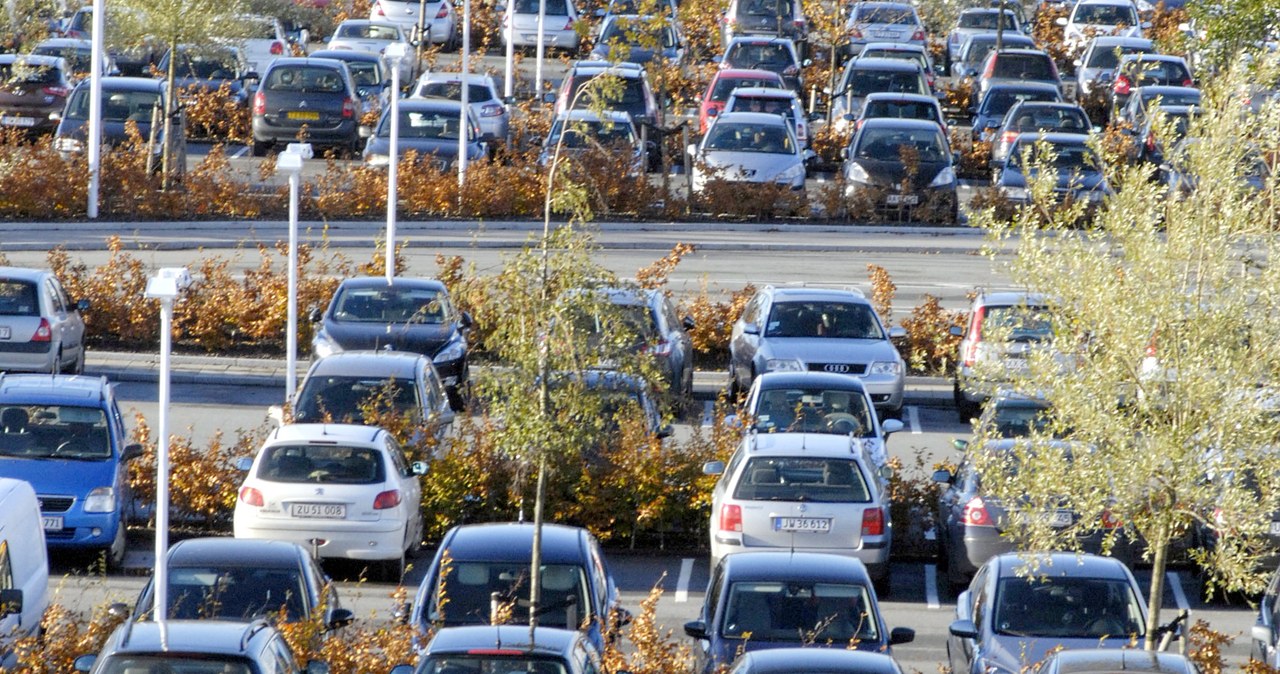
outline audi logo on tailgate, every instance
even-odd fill
[[[826,364],[823,369],[827,372],[838,373],[849,373],[852,369],[849,364],[835,363],[833,364]]]

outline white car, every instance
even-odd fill
[[[499,140],[506,141],[509,127],[509,111],[492,76],[480,73],[471,73],[467,75],[468,89],[468,104],[477,120],[484,140]],[[461,74],[456,72],[424,72],[419,78],[412,95],[416,98],[429,97],[439,97],[457,101],[461,101]]]
[[[723,112],[740,112],[744,111],[761,112],[783,116],[791,124],[799,146],[806,148],[810,146],[809,122],[799,95],[791,89],[784,89],[760,87],[738,87],[731,93]]]
[[[694,195],[701,195],[710,181],[719,180],[741,183],[773,183],[785,185],[796,191],[803,191],[805,186],[805,154],[786,119],[776,114],[753,112],[732,112],[718,115],[700,144],[690,144],[687,149],[693,163],[692,184]]]
[[[242,459],[237,467],[249,471],[239,490],[233,517],[235,538],[282,540],[294,542],[313,549],[320,558],[339,558],[378,563],[386,579],[397,583],[403,574],[406,555],[418,552],[423,536],[419,476],[427,472],[425,463],[409,463],[399,445],[385,429],[345,424],[291,424],[272,431],[254,460]]]
[[[789,550],[795,552],[819,552],[854,557],[862,561],[879,590],[888,578],[892,531],[887,480],[875,467],[859,439],[847,435],[795,432],[769,433],[748,433],[726,464],[717,460],[705,464],[703,473],[720,476],[713,490],[710,528],[711,568],[716,568],[722,558],[733,553],[764,550]]]
[[[577,50],[580,38],[574,27],[579,18],[579,12],[573,0],[545,0],[543,20],[544,47],[549,48],[558,48],[568,50]],[[511,10],[513,26],[506,26],[506,18],[505,7],[501,8],[504,28],[502,32],[505,45],[509,40],[515,47],[536,47],[538,40],[538,21],[540,5],[544,0],[508,0],[514,3]]]
[[[425,18],[426,41],[435,44],[442,44],[446,50],[451,50],[457,45],[457,18],[455,9],[451,0],[426,0],[425,5],[418,0],[375,0],[371,6],[369,18],[376,21],[389,21],[399,24],[411,36],[416,36],[420,20],[420,10]]]
[[[287,37],[279,20],[273,17],[254,15],[245,15],[239,19],[247,24],[248,29],[244,37],[222,40],[239,46],[244,54],[248,72],[262,74],[275,58],[292,54]]]
[[[328,50],[350,50],[380,55],[384,54],[389,45],[396,43],[404,45],[405,53],[411,55],[415,53],[409,44],[407,34],[399,24],[392,22],[355,19],[348,19],[337,26],[327,45]],[[403,81],[412,77],[414,69],[412,56],[400,60],[400,76]]]
[[[1059,17],[1055,22],[1064,28],[1064,44],[1069,55],[1076,55],[1080,53],[1089,40],[1097,36],[1113,36],[1139,38],[1143,37],[1143,30],[1151,24],[1140,20],[1137,7],[1129,0],[1081,0],[1072,9],[1068,17]]]

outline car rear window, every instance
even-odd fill
[[[883,100],[868,101],[864,108],[863,117],[868,118],[884,118],[917,119],[941,122],[938,115],[936,106],[927,103],[915,102],[907,102]]]
[[[378,64],[373,62],[352,61],[348,61],[347,65],[356,86],[360,87],[375,86],[380,85],[382,81],[382,77],[380,68]]]
[[[346,89],[341,73],[335,69],[316,66],[290,66],[275,67],[269,72],[264,87],[267,91],[278,92],[321,93],[342,93]]]
[[[564,121],[557,121],[548,137],[548,145],[559,142],[561,134],[564,133],[563,146],[568,148],[603,147],[622,145],[630,146],[635,143],[632,128],[629,124],[582,120],[568,122],[568,131],[564,131]]]
[[[17,280],[0,280],[0,315],[15,316],[38,316],[40,311],[37,294],[36,285],[30,282]]]
[[[869,488],[856,462],[849,459],[793,457],[753,457],[744,466],[733,497],[739,500],[835,503],[867,503],[871,500]]]
[[[102,120],[120,123],[133,120],[139,124],[149,124],[152,117],[152,110],[160,100],[159,92],[135,91],[105,91],[102,112]],[[90,98],[88,88],[81,87],[76,90],[68,107],[66,116],[71,119],[88,119]]]
[[[899,70],[886,71],[863,68],[855,68],[850,76],[846,91],[856,97],[864,97],[872,93],[903,93],[924,94],[928,93],[927,87],[919,73]]]
[[[507,612],[507,623],[528,622],[528,605],[522,601],[529,596],[529,561],[507,561],[497,562],[453,560],[442,583],[432,583],[428,622],[446,625],[491,624],[492,594],[498,593],[499,610]],[[584,618],[590,618],[586,574],[579,564],[544,564],[541,570],[543,604],[540,608],[539,624],[546,626],[577,629]],[[448,600],[443,607],[439,607],[440,593]]]
[[[1097,48],[1093,50],[1086,66],[1094,68],[1115,68],[1119,62],[1121,56],[1129,54],[1148,53],[1152,50],[1144,48],[1130,47],[1115,47],[1113,48]]]
[[[1057,91],[1049,90],[999,89],[993,89],[983,98],[982,113],[986,115],[1002,116],[1006,114],[1013,105],[1020,101],[1035,101],[1054,102],[1060,100]]]
[[[795,119],[794,111],[791,99],[768,96],[742,96],[734,98],[734,102],[730,111],[742,111],[759,112],[782,115],[791,121]]]
[[[232,656],[222,656],[210,654],[200,654],[199,659],[186,655],[115,655],[108,657],[100,671],[101,674],[133,674],[137,672],[179,672],[183,674],[253,674],[250,663],[243,658]]]
[[[1131,26],[1137,26],[1137,17],[1133,7],[1128,5],[1090,5],[1085,4],[1077,6],[1072,23],[1083,24],[1110,25],[1125,24]]]
[[[729,78],[719,78],[712,89],[711,100],[716,101],[726,101],[735,88],[758,87],[783,88],[777,79]]]
[[[171,566],[169,570],[169,619],[222,619],[245,620],[266,614],[278,614],[282,609],[290,622],[307,618],[303,600],[306,590],[303,578],[297,568],[218,567],[202,566]]]
[[[784,44],[739,42],[732,45],[725,59],[732,67],[749,68],[760,68],[779,67],[795,65],[795,61],[789,49]]]
[[[721,633],[728,638],[748,638],[757,642],[786,641],[813,643],[847,643],[853,640],[876,641],[880,639],[878,620],[865,585],[849,583],[818,583],[796,579],[784,582],[762,581],[741,581],[730,583],[724,611],[724,623]]]
[[[995,67],[992,72],[993,77],[1002,78],[1013,78],[1027,80],[1051,80],[1056,78],[1051,61],[1046,54],[1001,54],[996,57]]]
[[[445,81],[441,82],[429,82],[422,85],[417,93],[421,96],[438,97],[457,101],[461,100],[462,87],[460,81]],[[468,95],[469,103],[487,102],[495,98],[490,88],[480,84],[471,84],[468,88]]]
[[[857,9],[855,22],[866,24],[916,24],[915,14],[908,8],[901,8],[877,6],[870,7],[864,6]]]
[[[345,38],[394,41],[400,38],[399,29],[393,26],[389,26],[370,24],[350,24],[344,23],[338,27],[336,37]]]
[[[364,447],[350,447],[334,445],[277,445],[266,448],[257,472],[257,478],[267,481],[289,483],[319,483],[374,484],[386,481],[385,467],[380,450]]]
[[[0,80],[9,85],[18,85],[29,84],[33,85],[56,84],[61,82],[61,73],[57,67],[30,65],[20,62],[9,64],[0,64]]]
[[[499,655],[454,654],[432,656],[416,671],[420,674],[492,674],[507,673],[530,674],[567,674],[564,662],[558,659],[549,657],[534,657]]]
[[[959,19],[958,24],[958,28],[973,29],[998,30],[999,13],[995,12],[973,12],[962,14]],[[1016,25],[1016,19],[1012,13],[1006,12],[1004,23],[1004,27],[1011,28]]]
[[[1018,131],[1058,131],[1076,133],[1083,133],[1089,130],[1091,126],[1087,117],[1083,110],[1072,107],[1037,107],[1028,109],[1020,108],[1016,113],[1009,128]]]
[[[62,57],[73,72],[80,73],[87,73],[91,71],[91,51],[87,49],[81,49],[73,47],[39,46],[32,51],[33,55],[45,56]]]
[[[513,12],[519,14],[539,14],[539,6],[544,0],[514,0]],[[557,16],[569,16],[569,11],[567,0],[545,0],[545,14]]]
[[[402,413],[421,408],[422,404],[415,387],[410,380],[371,376],[315,376],[307,378],[297,400],[295,411],[295,422],[351,423],[364,424],[367,416],[371,419],[380,411],[391,410]]]

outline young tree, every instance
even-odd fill
[[[1007,266],[1014,284],[1049,298],[1054,324],[1053,347],[1033,351],[1015,386],[1041,394],[1052,404],[1054,425],[1015,452],[1016,470],[1000,470],[993,459],[979,471],[1008,477],[983,482],[1004,503],[1020,503],[1011,521],[1013,536],[1022,550],[1078,549],[1081,530],[1106,530],[1105,548],[1126,538],[1138,540],[1153,568],[1144,646],[1156,647],[1166,567],[1178,543],[1199,532],[1217,544],[1191,552],[1212,588],[1258,591],[1263,586],[1258,562],[1272,514],[1280,504],[1280,431],[1275,384],[1280,368],[1280,242],[1275,232],[1276,181],[1264,168],[1265,182],[1255,179],[1262,163],[1273,162],[1280,148],[1280,110],[1273,106],[1254,116],[1240,109],[1237,93],[1247,80],[1239,68],[1207,89],[1203,114],[1191,124],[1186,142],[1176,142],[1166,126],[1159,135],[1167,163],[1184,177],[1175,191],[1149,179],[1154,167],[1122,168],[1124,190],[1108,200],[1090,223],[1085,217],[1086,204],[1063,205],[1055,200],[1053,172],[1040,156],[1040,174],[1030,188],[1035,204],[1021,209],[1011,222],[996,222],[989,211],[978,219],[994,231],[994,247],[1014,253]],[[1057,529],[1043,514],[1066,506],[1079,514],[1076,525]],[[1071,455],[1045,441],[1051,433],[1067,438]]]

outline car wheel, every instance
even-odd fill
[[[252,142],[252,153],[254,157],[265,157],[273,144],[269,141],[260,141],[255,138]]]
[[[82,347],[78,356],[72,363],[71,365],[62,369],[62,372],[66,374],[79,375],[83,374],[85,362],[85,352],[83,347]]]
[[[63,365],[63,352],[60,346],[53,360],[49,373],[55,375],[66,371]]]
[[[400,583],[403,578],[405,567],[405,555],[403,551],[397,559],[386,560],[381,563],[381,571],[380,576],[384,582]]]
[[[872,583],[878,599],[882,599],[891,595],[891,574],[886,573],[883,577],[873,579]]]
[[[127,534],[123,517],[118,524],[116,534],[111,543],[105,550],[105,561],[108,570],[114,570],[122,567],[127,549]]]

